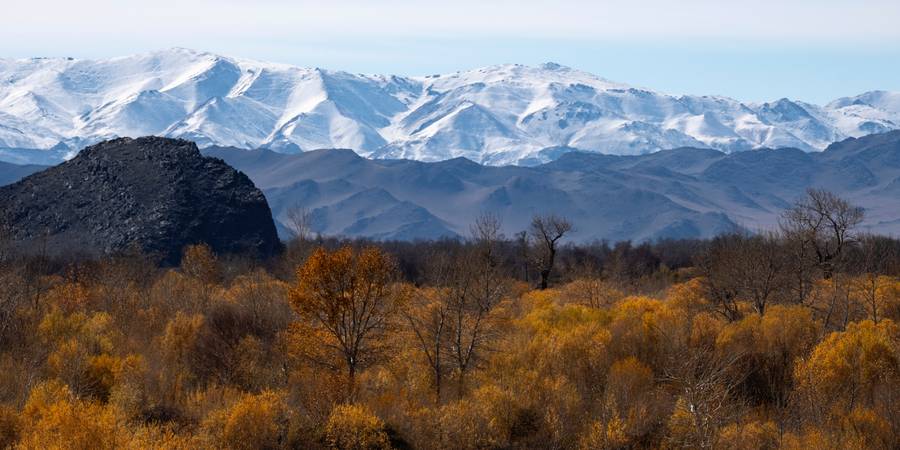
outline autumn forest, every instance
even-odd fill
[[[538,215],[524,232],[504,237],[498,217],[482,214],[465,239],[415,242],[376,242],[319,237],[305,231],[299,214],[295,236],[278,256],[268,259],[216,254],[202,243],[185,248],[179,265],[171,267],[138,250],[101,258],[24,255],[8,250],[0,237],[0,449],[62,449],[640,449],[663,448],[757,449],[890,449],[900,447],[900,240],[865,233],[863,210],[827,191],[813,190],[782,214],[778,228],[759,232],[735,231],[713,239],[575,244],[566,239],[578,224],[554,215]]]

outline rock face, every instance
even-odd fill
[[[165,138],[145,137],[136,139],[124,138],[108,141],[86,148],[70,161],[29,176],[12,185],[0,187],[0,222],[15,245],[25,251],[45,251],[55,255],[75,251],[91,254],[108,254],[125,250],[136,245],[144,251],[159,255],[165,263],[177,263],[184,245],[205,242],[217,253],[249,253],[264,257],[273,253],[281,246],[265,196],[248,177],[219,159],[202,156],[194,142]]]

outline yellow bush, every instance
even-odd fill
[[[523,333],[523,344],[508,344],[512,351],[499,353],[492,362],[490,370],[497,373],[495,377],[505,377],[510,373],[518,373],[531,370],[537,379],[551,379],[563,376],[576,387],[582,399],[587,400],[602,393],[602,381],[606,376],[611,360],[609,353],[611,336],[604,326],[609,322],[609,313],[603,310],[575,304],[560,305],[549,303],[535,308],[517,323]],[[523,382],[513,384],[534,386],[534,382]]]
[[[820,427],[809,427],[798,433],[788,433],[784,439],[783,448],[791,450],[803,450],[807,449],[828,450],[858,449],[863,450],[885,450],[897,448],[900,444],[900,440],[893,431],[892,427],[885,418],[869,409],[857,407],[847,414],[836,410],[837,414],[831,414],[827,423]]]
[[[633,357],[629,357],[612,364],[607,381],[605,402],[608,415],[617,421],[614,425],[620,434],[632,440],[637,441],[653,431],[654,426],[660,422],[661,402],[656,393],[652,369]]]
[[[97,402],[80,400],[64,385],[58,382],[50,381],[39,385],[34,388],[24,408],[22,434],[19,447],[25,449],[70,449],[74,450],[89,449],[116,449],[128,444],[130,439],[127,435],[123,436],[125,425],[114,408],[107,408]]]
[[[227,448],[239,450],[266,449],[278,448],[285,441],[288,421],[286,407],[280,396],[270,391],[266,391],[256,395],[248,394],[228,408],[213,413],[205,422],[204,426],[219,444],[223,448]]]
[[[634,356],[644,363],[655,366],[671,347],[688,342],[691,334],[690,317],[683,311],[670,307],[666,302],[646,297],[629,297],[615,304],[612,310],[613,319],[608,328],[612,335],[611,347],[618,358]]]
[[[716,342],[726,323],[723,319],[712,314],[704,312],[698,314],[693,318],[691,326],[691,333],[689,343],[692,348],[709,349],[715,348]]]
[[[685,398],[679,398],[676,402],[675,407],[667,423],[668,432],[667,441],[670,447],[675,448],[685,448],[700,447],[700,443],[709,443],[705,440],[707,439],[706,430],[698,426],[697,420],[692,413],[692,407]]]
[[[723,448],[737,450],[760,450],[775,449],[779,448],[780,442],[780,434],[776,425],[772,421],[765,422],[754,421],[744,424],[732,424],[725,427],[720,431],[718,441],[718,447]]]
[[[497,432],[497,426],[490,426],[491,419],[483,415],[475,402],[465,399],[443,406],[440,410],[438,423],[440,427],[440,447],[445,447],[463,450],[483,448],[495,448],[500,445],[507,443],[508,437],[505,433],[501,435]]]
[[[709,303],[704,296],[704,287],[701,278],[695,278],[683,283],[676,284],[669,289],[666,296],[667,300],[671,306],[689,312],[696,312],[708,308]]]
[[[382,421],[362,405],[345,404],[336,406],[328,419],[325,430],[326,442],[329,447],[342,450],[374,450],[391,448],[388,436],[384,429],[384,425]]]
[[[900,445],[900,437],[896,436],[891,426],[885,419],[875,412],[869,409],[857,407],[840,420],[840,428],[843,439],[844,448],[875,449],[893,449]]]
[[[220,269],[215,255],[210,247],[205,244],[198,244],[185,247],[182,258],[181,265],[182,271],[187,275],[204,283],[213,283],[218,280]]]
[[[608,307],[626,296],[610,285],[596,278],[580,278],[565,285],[560,289],[562,298],[568,301],[595,308]]]
[[[65,311],[74,311],[85,307],[89,301],[90,296],[89,291],[83,284],[74,282],[66,282],[54,286],[45,293],[42,300],[45,304],[52,308],[58,308]]]
[[[874,399],[874,393],[882,386],[900,381],[900,358],[898,354],[900,330],[891,320],[885,320],[876,325],[869,320],[857,323],[851,323],[845,332],[833,332],[817,345],[808,359],[797,365],[795,374],[800,390],[815,402],[841,402],[848,405],[862,401],[870,405]]]
[[[607,423],[600,421],[593,422],[588,428],[579,441],[579,448],[583,450],[599,450],[627,448],[629,440],[627,435],[626,435],[623,422],[617,418],[614,418]]]

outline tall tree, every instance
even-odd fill
[[[897,272],[896,262],[900,252],[892,239],[881,236],[866,234],[860,236],[858,240],[859,244],[853,257],[852,262],[853,267],[860,273],[854,280],[853,287],[858,292],[870,318],[875,324],[879,323],[884,305],[884,296],[882,292],[891,279],[884,275]]]
[[[740,312],[737,304],[738,300],[748,300],[757,313],[764,314],[768,304],[778,299],[789,281],[784,270],[788,262],[777,236],[773,234],[747,235],[736,233],[714,238],[707,249],[698,258],[697,265],[704,277],[703,282],[709,297],[717,307],[717,311],[730,321],[740,319]]]
[[[410,301],[403,310],[403,315],[407,322],[414,338],[415,347],[423,354],[431,372],[437,402],[441,401],[444,377],[449,365],[446,354],[448,331],[451,319],[447,301],[451,290],[444,288],[431,288],[427,287],[418,289],[411,296]]]
[[[285,217],[288,230],[293,239],[303,242],[310,240],[313,234],[312,225],[312,214],[308,209],[298,204],[294,204],[286,210]]]
[[[289,299],[292,307],[312,330],[309,335],[318,345],[322,353],[312,353],[313,358],[328,366],[335,356],[342,362],[348,379],[349,391],[352,396],[355,378],[359,371],[377,361],[386,351],[384,336],[392,329],[392,316],[396,310],[401,297],[391,288],[397,273],[395,261],[378,248],[369,247],[356,251],[348,246],[334,251],[319,248],[297,272],[297,285],[289,292]]]
[[[834,273],[847,247],[855,241],[855,230],[864,218],[864,210],[828,191],[817,189],[809,189],[804,197],[783,213],[781,223],[782,229],[788,239],[795,241],[799,247],[809,249],[815,266],[822,271],[824,278],[829,279]]]
[[[567,218],[551,214],[549,215],[537,215],[533,217],[530,228],[530,234],[536,242],[537,249],[536,258],[540,272],[540,289],[546,289],[549,283],[549,279],[553,269],[558,249],[559,241],[568,233],[573,230],[573,225]]]

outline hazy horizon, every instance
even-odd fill
[[[0,58],[63,56],[97,59],[181,47],[238,57],[362,73],[428,75],[504,63],[537,64],[551,60],[613,80],[674,94],[724,95],[746,102],[763,102],[788,97],[818,104],[870,90],[900,90],[900,27],[900,4],[883,0],[853,2],[803,0],[786,4],[770,0],[753,3],[694,0],[675,4],[658,0],[623,3],[568,0],[549,5],[538,2],[417,2],[399,1],[369,2],[351,1],[325,5],[320,2],[267,0],[250,4],[232,0],[180,2],[169,0],[121,4],[108,0],[88,0],[75,5],[59,1],[11,4],[0,21]]]

